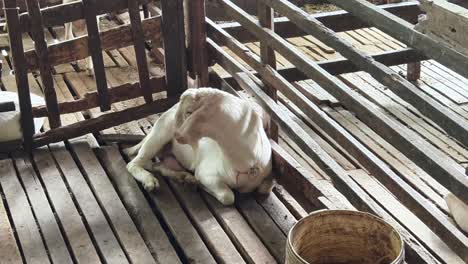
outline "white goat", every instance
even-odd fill
[[[14,102],[16,111],[2,112],[0,114],[0,142],[19,139],[22,137],[22,133],[20,119],[20,113],[19,108],[18,97],[17,93],[5,91],[0,91],[0,103],[9,102]],[[34,94],[31,94],[31,102],[33,106],[38,106],[46,104],[43,98]],[[38,133],[42,126],[44,122],[44,118],[34,118],[35,129],[35,133]]]
[[[152,190],[159,186],[157,179],[143,167],[156,155],[162,160],[152,168],[164,176],[174,178],[181,181],[199,183],[209,193],[226,205],[234,203],[234,192],[230,189],[235,189],[241,192],[250,192],[256,190],[261,193],[269,193],[273,187],[274,181],[271,175],[272,165],[272,152],[270,143],[264,129],[267,118],[261,107],[252,102],[238,98],[225,92],[211,88],[201,88],[197,89],[189,89],[181,95],[180,102],[160,116],[149,134],[137,145],[125,150],[128,155],[138,154],[127,166],[128,170],[137,180],[141,182],[146,190]],[[187,171],[193,171],[193,175]]]

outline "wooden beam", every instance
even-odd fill
[[[140,87],[143,91],[143,97],[147,103],[153,100],[152,96],[152,92],[150,86],[150,80],[148,66],[146,57],[145,42],[140,14],[139,6],[137,0],[128,0],[128,10],[130,18],[133,37],[133,42],[137,64],[138,71],[139,75],[139,83]]]
[[[21,116],[21,124],[23,136],[24,148],[28,151],[32,149],[32,137],[35,131],[33,118],[32,115],[32,108],[27,73],[26,60],[25,60],[22,36],[21,32],[16,30],[8,30],[8,32],[10,43],[10,47],[15,74],[16,83],[18,88],[19,103]],[[11,28],[19,28],[18,10],[16,0],[3,0],[5,13],[8,27]]]
[[[40,74],[43,86],[48,115],[49,124],[52,129],[61,126],[60,113],[59,115],[57,96],[55,91],[52,73],[52,69],[48,61],[48,53],[47,44],[44,37],[44,30],[42,22],[42,18],[38,2],[35,0],[27,0],[27,7],[32,23],[32,36],[36,52],[37,52],[39,65]],[[9,29],[13,30],[15,29],[11,28]]]
[[[50,27],[61,26],[66,23],[85,18],[85,10],[82,1],[76,1],[71,3],[66,3],[49,7],[42,10],[41,11],[43,18],[43,23],[44,27]],[[101,15],[124,9],[128,7],[128,0],[100,0],[96,2],[95,10],[96,15]],[[27,32],[31,31],[31,27],[32,25],[30,17],[28,13],[22,13],[19,18],[20,20],[20,24],[18,28],[23,32]],[[149,3],[153,0],[137,0],[140,5]]]
[[[206,36],[207,38],[205,19],[206,16],[205,11],[205,0],[192,0],[188,2],[189,7],[190,27],[190,31],[189,48],[191,55],[191,63],[192,70],[195,74],[198,81],[198,87],[206,87],[208,84],[208,57],[206,43]]]
[[[305,54],[275,33],[260,27],[258,22],[249,16],[230,1],[226,0],[218,0],[225,8],[226,12],[259,38],[264,39],[272,47],[283,55],[284,57],[295,65],[309,77],[315,81],[322,87],[327,87],[327,91],[340,101],[342,104],[352,111],[365,123],[381,135],[385,139],[393,144],[401,151],[405,153],[419,166],[432,175],[440,183],[466,203],[468,203],[468,180],[465,175],[462,166],[458,164],[438,149],[428,143],[413,131],[391,119],[376,106],[367,99],[363,97],[349,87],[341,81],[324,70]]]
[[[386,11],[379,7],[372,4],[365,0],[330,0],[328,1],[344,9],[364,21],[372,25],[377,27],[393,37],[419,51],[428,57],[433,59],[448,67],[463,76],[468,77],[468,55],[458,52],[447,45],[415,30],[412,24]]]
[[[53,66],[71,62],[78,60],[87,58],[90,53],[89,51],[88,36],[84,35],[67,41],[52,44],[48,47],[49,59],[48,57],[49,63]],[[102,51],[107,51],[132,45],[133,42],[131,24],[126,24],[101,32],[100,31],[101,47]],[[161,17],[158,16],[143,20],[142,25],[145,40],[159,40],[161,37]],[[28,67],[31,70],[36,70],[38,67],[38,58],[35,50],[27,50],[25,54]]]
[[[175,95],[183,93],[187,88],[187,65],[185,39],[183,0],[161,0],[162,18],[162,28],[165,56],[165,63],[167,86],[167,91],[169,95]]]
[[[297,106],[329,135],[333,138],[364,166],[364,168],[374,175],[390,190],[397,196],[422,219],[461,256],[468,259],[468,240],[460,230],[452,223],[438,210],[434,210],[433,205],[403,180],[394,172],[381,160],[335,121],[325,113],[316,105],[309,101],[306,96],[302,94],[289,82],[275,71],[271,66],[261,63],[255,54],[225,31],[219,28],[220,34],[224,36],[225,42],[230,49],[250,66],[259,73],[264,81],[283,94],[293,103]],[[216,24],[208,20],[209,25],[216,28]]]
[[[311,15],[328,27],[336,32],[340,32],[359,29],[361,28],[368,27],[368,24],[356,17],[343,10],[338,11],[326,12]],[[417,19],[421,11],[417,2],[411,1],[413,2],[404,2],[395,4],[381,5],[380,7],[397,16],[413,24],[417,23]],[[306,33],[285,17],[278,17],[274,19],[275,32],[285,38],[304,36]],[[220,23],[220,26],[224,29],[231,35],[235,37],[243,43],[258,41],[256,37],[247,31],[237,22]]]
[[[152,114],[163,112],[167,110],[171,107],[178,101],[178,97],[168,97],[170,98],[161,99],[135,107],[116,112],[111,112],[92,119],[82,121],[55,129],[39,134],[34,137],[34,146],[39,147],[44,145],[69,139],[81,136],[89,133],[93,133],[114,126],[142,118]]]
[[[16,109],[15,103],[13,102],[1,102],[0,105],[0,113],[3,112],[15,111]]]
[[[91,55],[94,68],[94,76],[96,81],[96,85],[99,96],[100,107],[101,111],[106,111],[110,110],[110,101],[108,93],[108,88],[102,52],[101,45],[101,41],[99,33],[99,28],[97,19],[96,8],[96,0],[83,0],[85,18],[88,35],[88,48]]]
[[[82,97],[73,101],[65,102],[59,104],[59,110],[60,114],[72,113],[76,112],[83,111],[99,106],[99,100],[97,91],[87,93]],[[139,83],[128,83],[115,87],[109,89],[109,94],[110,102],[113,103],[127,100],[134,99],[140,96],[143,96],[144,92],[140,87]],[[165,91],[166,87],[165,77],[154,77],[149,80],[149,86],[151,93],[156,93]],[[39,106],[33,108],[33,116],[38,117],[47,116],[47,110],[45,106]]]

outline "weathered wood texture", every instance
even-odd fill
[[[283,94],[319,125],[327,134],[332,136],[339,144],[343,146],[368,170],[373,174],[381,176],[379,179],[388,188],[405,201],[407,205],[415,211],[417,215],[426,220],[429,226],[433,227],[438,235],[448,240],[451,247],[461,255],[468,251],[468,241],[464,235],[451,223],[450,223],[440,211],[434,211],[432,205],[421,195],[405,182],[377,157],[345,130],[313,104],[291,84],[269,66],[261,63],[248,49],[221,29],[217,28],[224,37],[224,41],[231,50],[238,56],[245,61],[255,70],[259,73],[266,82]],[[216,28],[215,24],[208,20],[210,26]]]
[[[49,46],[49,62],[52,66],[72,62],[78,60],[84,59],[90,55],[87,34],[64,42],[54,43]],[[132,45],[133,42],[131,25],[126,24],[101,32],[100,31],[101,47],[101,51],[108,51]],[[161,20],[159,16],[143,20],[142,23],[142,30],[144,33],[144,38],[147,40],[159,40],[161,33]],[[27,50],[25,53],[27,65],[30,70],[34,70],[38,68],[38,58],[35,50]]]
[[[12,59],[15,70],[15,78],[18,89],[19,103],[21,114],[21,124],[25,149],[31,149],[32,145],[32,137],[35,131],[33,122],[31,101],[25,60],[22,36],[21,32],[14,30],[10,30],[8,31],[10,42],[10,47]],[[19,28],[19,24],[17,4],[15,0],[4,0],[5,13],[8,25],[11,28]]]
[[[96,0],[83,0],[85,18],[88,35],[88,48],[91,55],[98,94],[98,97],[101,111],[105,111],[110,110],[110,105],[111,105],[109,97],[108,87],[103,59],[101,45],[101,39],[100,37],[96,11]]]
[[[75,2],[57,5],[41,10],[43,18],[44,27],[49,27],[60,26],[66,23],[85,18],[85,9],[83,3],[80,1],[73,1]],[[96,2],[95,11],[96,15],[100,15],[127,8],[128,4],[127,0],[101,0]],[[20,25],[15,28],[21,29],[21,32],[30,32],[32,25],[31,19],[28,13],[22,13],[19,18],[20,20]],[[147,4],[152,0],[138,0],[138,4]]]
[[[386,11],[379,7],[372,4],[365,0],[350,0],[346,1],[338,0],[331,0],[328,2],[335,4],[370,24],[377,27],[402,42],[412,47],[421,52],[428,57],[438,61],[463,76],[468,77],[468,56],[453,49],[447,45],[436,40],[415,30],[412,24]]]
[[[59,104],[59,110],[60,114],[72,113],[87,110],[99,106],[98,94],[95,90],[94,92],[88,92],[78,99],[69,101],[66,101]],[[113,103],[127,100],[136,98],[144,95],[144,92],[137,83],[128,83],[115,87],[109,88],[109,92],[110,102]],[[166,85],[165,78],[154,77],[150,79],[149,84],[150,91],[153,93],[157,93],[165,91],[166,87],[164,86]],[[47,110],[45,106],[33,107],[33,116],[36,117],[47,116]]]
[[[192,70],[195,73],[198,80],[198,87],[206,87],[208,84],[208,58],[206,42],[207,33],[206,32],[205,15],[206,17],[205,8],[205,0],[193,0],[188,2],[189,7],[190,27],[190,33],[189,48],[191,55],[191,60],[190,62]]]
[[[362,28],[369,25],[360,19],[345,11],[334,11],[332,12],[327,12],[312,14],[313,17],[318,20],[331,29],[336,32],[340,32]],[[400,3],[379,6],[383,9],[411,23],[417,23],[418,14],[421,14],[418,3],[414,2],[404,2]],[[275,17],[274,22],[275,32],[285,38],[304,36],[305,32],[285,17]],[[232,22],[228,23],[222,23],[220,26],[243,43],[248,42],[257,41],[258,39],[253,35],[247,31],[238,22]]]
[[[162,16],[162,30],[164,43],[165,57],[165,63],[167,87],[167,91],[169,95],[173,95],[180,94],[187,89],[187,64],[185,40],[184,15],[183,0],[161,0]]]
[[[147,60],[146,58],[145,41],[140,14],[139,6],[137,0],[128,0],[128,10],[130,17],[132,31],[133,37],[133,43],[135,51],[136,58],[138,71],[139,75],[139,87],[143,90],[143,94],[144,98],[147,103],[153,101],[152,95],[152,91],[150,85],[150,80]]]
[[[320,85],[328,88],[328,91],[345,105],[349,109],[355,112],[359,118],[400,149],[408,154],[414,162],[430,173],[443,185],[464,201],[468,201],[468,180],[465,176],[461,166],[452,160],[439,150],[428,143],[412,131],[393,121],[372,103],[347,87],[343,82],[337,79],[325,71],[300,51],[276,34],[263,29],[259,26],[257,21],[247,15],[230,1],[224,0],[220,0],[227,12],[255,35],[268,41],[268,43],[295,65],[308,76],[313,79]]]
[[[44,89],[45,100],[46,102],[50,126],[53,128],[59,127],[61,124],[59,110],[58,112],[57,97],[53,82],[52,69],[48,61],[48,51],[47,44],[44,37],[41,12],[38,2],[34,0],[27,0],[27,7],[31,18],[32,26],[32,35],[37,53],[41,78]],[[15,28],[9,28],[13,30]]]
[[[448,1],[434,0],[429,1],[425,0],[421,2],[421,9],[426,12],[425,17],[418,24],[415,29],[434,38],[438,39],[452,46],[458,51],[463,53],[468,57],[468,35],[465,33],[468,32],[468,10],[460,6],[453,4]]]

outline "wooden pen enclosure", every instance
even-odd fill
[[[230,0],[210,0],[210,5],[229,18],[228,22],[214,21],[206,15],[205,0],[160,0],[157,5],[151,0],[86,0],[63,4],[52,1],[27,1],[3,0],[9,32],[10,47],[7,58],[11,64],[21,105],[23,141],[0,143],[0,152],[23,147],[34,154],[30,164],[12,153],[0,162],[0,170],[10,175],[22,175],[21,168],[29,168],[39,174],[57,170],[70,192],[79,213],[85,215],[83,230],[90,234],[90,247],[97,251],[96,258],[104,262],[112,260],[113,255],[93,234],[97,231],[87,222],[87,201],[73,192],[82,188],[89,190],[89,198],[98,202],[102,218],[112,223],[106,232],[115,234],[115,243],[128,262],[154,258],[158,263],[178,263],[260,263],[283,262],[285,238],[290,227],[308,212],[324,208],[358,209],[378,215],[394,226],[402,235],[405,245],[407,263],[463,263],[468,261],[468,236],[453,223],[443,196],[450,192],[468,203],[468,183],[465,170],[468,163],[468,57],[412,29],[421,12],[416,1],[410,1],[376,6],[365,0],[328,0],[334,7],[333,11],[310,14],[295,4],[309,1],[257,0],[257,16],[250,15]],[[275,174],[280,185],[267,200],[242,196],[233,208],[223,208],[208,196],[167,181],[160,194],[147,194],[133,182],[126,182],[125,162],[129,159],[118,150],[126,144],[138,142],[149,130],[154,120],[151,115],[165,111],[177,102],[178,96],[189,86],[188,82],[200,87],[211,86],[242,96],[255,96],[274,121],[269,132],[273,143]],[[84,19],[88,33],[66,41],[53,41],[47,35],[65,23]],[[115,81],[115,75],[123,74],[124,70],[109,74],[108,55],[123,56],[134,68],[132,81]],[[89,57],[93,58],[94,78],[71,72],[62,73],[62,67]],[[122,12],[124,23],[98,28],[97,15]],[[46,106],[32,107],[28,98],[37,78],[46,101]],[[72,139],[92,132],[101,146],[93,150]],[[106,211],[116,200],[124,205],[114,206],[130,219],[123,227],[113,222],[121,218]],[[59,197],[44,178],[41,183],[54,212]],[[34,136],[33,117],[47,117],[50,128]],[[5,203],[14,198],[14,192],[4,187],[16,185],[0,177],[0,192],[5,193]],[[71,239],[64,235],[64,245],[76,263],[79,258]],[[129,238],[122,230],[134,224],[143,238]],[[21,260],[35,257],[25,251],[24,237],[14,238],[22,247]],[[104,186],[114,195],[97,194],[94,186]],[[151,235],[153,229],[166,240],[156,243]],[[10,221],[15,223],[15,209],[6,207]],[[25,33],[33,39],[34,46],[23,45]],[[153,60],[165,69],[154,75]],[[72,93],[61,100],[61,85]],[[87,182],[73,183],[73,176],[86,178]],[[144,253],[132,247],[134,241],[141,243]],[[55,259],[45,246],[44,259]],[[110,181],[103,184],[100,173],[110,176]],[[25,180],[21,178],[26,195],[31,195]],[[59,223],[68,215],[57,210]],[[143,219],[135,207],[141,207],[148,219]],[[64,120],[71,114],[79,116],[71,122]],[[78,91],[77,84],[94,88]],[[59,226],[60,232],[68,234],[67,227]],[[53,170],[46,166],[52,156]],[[136,199],[129,190],[137,192]]]

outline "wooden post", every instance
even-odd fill
[[[162,18],[162,27],[165,55],[165,63],[167,86],[168,96],[182,94],[187,88],[187,71],[184,20],[183,0],[161,0]]]
[[[32,34],[36,51],[38,58],[40,72],[42,83],[44,87],[44,91],[50,126],[54,128],[61,126],[60,114],[59,114],[57,97],[54,86],[51,67],[48,60],[48,51],[47,44],[44,37],[44,31],[39,3],[35,0],[27,0],[27,8],[31,18]]]
[[[107,83],[103,59],[101,47],[101,42],[99,32],[96,9],[96,0],[83,0],[84,12],[85,18],[88,34],[88,47],[91,54],[94,68],[94,72],[97,88],[99,94],[100,106],[101,111],[105,111],[110,110],[110,102],[107,88]]]
[[[152,93],[150,85],[149,71],[146,57],[145,44],[145,40],[142,28],[141,18],[140,17],[139,6],[137,0],[128,0],[128,7],[130,18],[132,30],[133,37],[133,41],[138,69],[139,76],[140,86],[144,93],[144,98],[147,103],[152,101]]]
[[[270,30],[274,31],[274,10],[268,6],[261,1],[257,1],[257,15],[261,26]],[[262,40],[260,40],[260,47],[261,63],[270,65],[274,69],[276,69],[276,60],[275,51],[271,48]],[[270,120],[269,137],[275,141],[278,141],[278,126]],[[276,90],[266,83],[265,87],[265,91],[276,103],[277,99],[277,95]]]
[[[189,5],[190,31],[189,48],[191,52],[191,62],[192,70],[197,78],[198,83],[198,87],[206,87],[208,84],[208,60],[206,40],[206,26],[205,19],[206,15],[205,10],[205,0],[192,0],[188,2]]]
[[[419,62],[414,62],[416,63],[411,63],[407,64],[407,77],[408,81],[414,82],[418,80],[420,78],[421,72],[421,63]]]
[[[15,72],[15,77],[18,90],[19,103],[21,114],[21,124],[23,136],[24,147],[27,151],[32,149],[32,139],[34,132],[34,124],[32,114],[32,109],[27,72],[26,63],[24,55],[24,51],[21,32],[18,30],[8,30],[10,42],[10,48],[12,55],[13,64]],[[16,0],[4,0],[4,9],[9,29],[15,29],[19,28],[19,23],[18,10]]]

